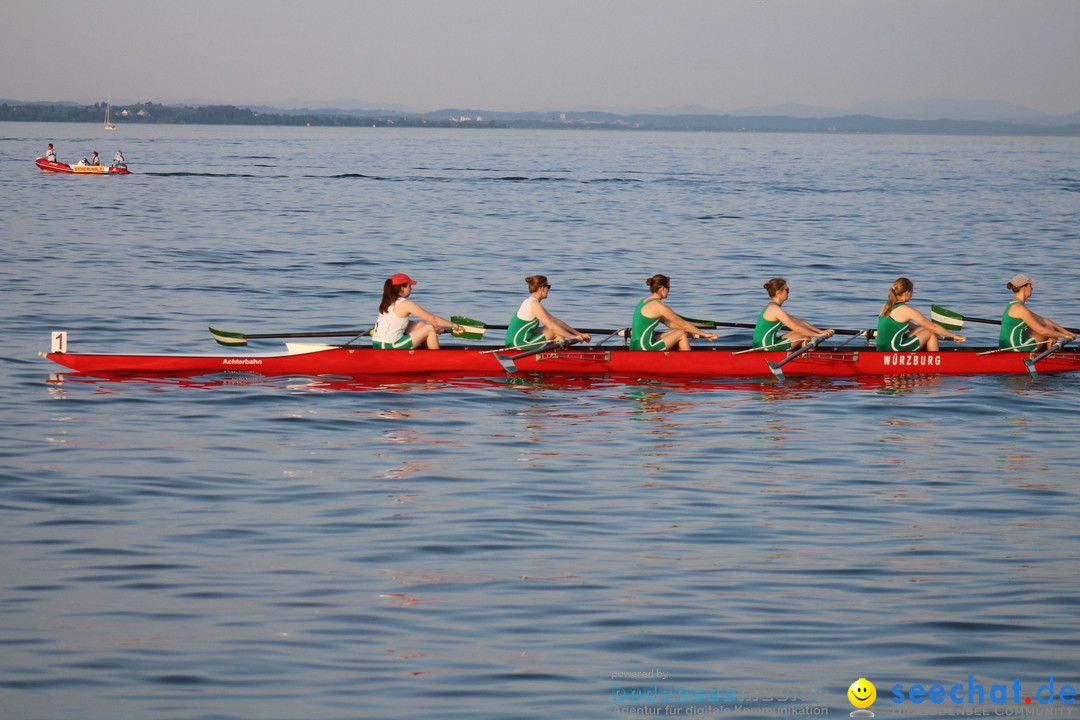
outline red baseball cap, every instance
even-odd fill
[[[410,285],[415,285],[418,283],[411,279],[407,274],[401,273],[397,273],[391,277],[391,283],[393,286]]]

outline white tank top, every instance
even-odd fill
[[[517,312],[517,316],[521,321],[530,322],[536,319],[533,303],[539,302],[530,295],[522,303]]]
[[[398,298],[390,307],[387,312],[379,314],[372,335],[374,341],[386,343],[394,343],[402,337],[409,322],[409,316],[399,317],[393,312],[396,306],[406,298]]]

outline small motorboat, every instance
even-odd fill
[[[85,165],[81,164],[71,165],[49,160],[43,157],[40,157],[35,160],[37,166],[44,171],[60,173],[101,175],[120,174],[131,174],[129,170],[124,166]]]

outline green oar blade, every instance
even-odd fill
[[[464,331],[452,333],[454,337],[470,340],[482,340],[486,331],[486,324],[482,322],[461,316],[451,316],[451,322],[462,327]]]
[[[931,317],[932,321],[953,332],[959,331],[964,326],[964,316],[960,314],[937,305],[931,305]]]
[[[214,339],[220,344],[226,346],[247,346],[248,344],[245,334],[219,330],[209,326],[209,330]]]

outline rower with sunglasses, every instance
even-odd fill
[[[544,275],[536,275],[525,278],[530,292],[529,296],[524,300],[508,325],[505,341],[507,347],[530,349],[539,347],[546,343],[562,340],[573,340],[587,343],[592,339],[588,333],[580,332],[552,315],[543,307],[542,301],[548,297],[551,286]]]

